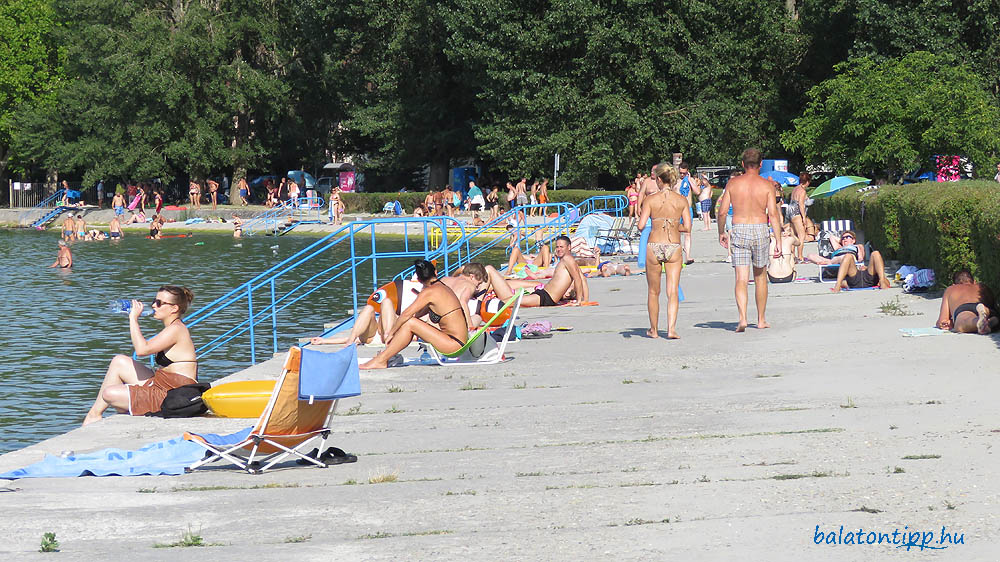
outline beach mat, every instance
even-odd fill
[[[109,476],[166,475],[182,475],[186,468],[201,459],[205,453],[205,449],[196,443],[177,437],[169,440],[150,444],[133,451],[115,448],[109,448],[93,452],[63,457],[48,455],[41,461],[23,468],[0,474],[0,479],[41,478],[46,477]],[[251,428],[247,428],[242,432],[245,439]]]

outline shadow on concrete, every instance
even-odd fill
[[[717,329],[731,331],[735,331],[738,325],[738,322],[732,322],[713,321],[709,322],[704,322],[693,325],[698,328]]]
[[[647,334],[648,328],[630,328],[620,332],[621,336],[624,338],[641,337],[639,338],[651,339]]]

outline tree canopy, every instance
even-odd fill
[[[966,155],[976,162],[985,162],[1000,150],[1000,138],[996,133],[1000,124],[1000,111],[976,74],[952,57],[919,51],[898,59],[889,59],[882,62],[868,57],[837,65],[835,76],[808,91],[809,102],[800,118],[794,120],[794,130],[782,134],[782,141],[789,149],[799,151],[809,161],[831,164],[840,169],[887,170],[898,173],[916,168],[934,154]]]
[[[769,156],[855,168],[900,169],[916,165],[928,154],[959,152],[972,157],[979,169],[999,151],[984,133],[995,126],[1000,90],[1000,0],[675,0],[667,3],[648,0],[387,0],[381,3],[344,0],[7,0],[0,9],[0,175],[10,159],[37,172],[51,170],[90,182],[102,177],[166,179],[308,167],[350,155],[368,177],[424,174],[431,186],[445,184],[448,166],[473,158],[491,172],[513,176],[549,176],[555,152],[561,155],[560,183],[592,188],[609,176],[619,182],[678,151],[694,164],[733,165],[744,148],[757,145]]]

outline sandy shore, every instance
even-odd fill
[[[678,341],[646,339],[646,277],[593,279],[591,293],[599,307],[526,310],[524,320],[545,319],[574,331],[513,344],[507,362],[493,367],[409,367],[362,373],[363,396],[342,402],[332,443],[359,456],[359,462],[322,469],[290,467],[259,476],[219,468],[176,477],[123,477],[20,480],[0,487],[5,510],[0,549],[17,560],[35,557],[43,532],[55,532],[62,546],[61,560],[126,559],[130,560],[284,558],[303,560],[357,559],[538,560],[870,560],[926,558],[993,561],[999,536],[997,460],[991,452],[1000,437],[996,413],[998,338],[976,336],[901,337],[898,328],[932,326],[940,300],[893,290],[829,294],[829,284],[772,285],[768,317],[774,328],[736,334],[731,271],[712,233],[695,233],[695,265],[684,269]],[[171,420],[115,417],[0,457],[0,471],[40,461],[43,454],[114,447],[133,448],[192,430],[224,432],[246,427],[251,421],[206,418]],[[937,548],[942,529],[963,534],[964,543],[920,554],[890,545],[825,544],[830,531],[837,542],[853,532],[931,531]],[[218,547],[157,549],[153,543],[174,543],[190,528]],[[272,359],[233,378],[275,378],[279,365]],[[879,306],[898,297],[902,316],[882,314]],[[397,475],[393,483],[368,483],[387,473]],[[815,275],[816,267],[804,267],[799,275]]]

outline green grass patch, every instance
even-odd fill
[[[941,458],[941,455],[935,454],[921,454],[919,455],[908,455],[901,458],[904,460],[918,460],[937,459]]]
[[[292,536],[286,537],[282,542],[292,544],[297,543],[303,543],[311,540],[312,536],[310,533],[306,535]]]
[[[488,387],[483,383],[476,383],[469,381],[462,386],[459,390],[466,391],[484,390]]]
[[[39,552],[59,552],[59,542],[56,538],[56,534],[52,532],[44,532],[41,539]]]

